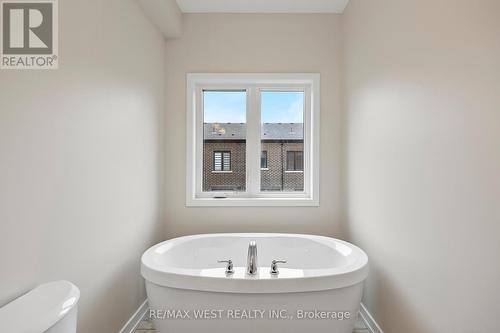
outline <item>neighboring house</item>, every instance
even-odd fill
[[[204,132],[203,191],[244,191],[246,186],[246,124],[236,123],[204,123]],[[261,191],[303,191],[304,187],[303,164],[303,123],[266,123],[262,125],[261,164]]]

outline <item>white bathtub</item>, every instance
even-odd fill
[[[145,279],[151,316],[159,333],[218,332],[225,333],[232,332],[243,333],[260,331],[313,333],[320,332],[351,333],[359,306],[362,293],[362,285],[367,275],[368,258],[362,250],[352,244],[332,238],[308,235],[284,234],[256,234],[211,234],[182,237],[169,240],[151,247],[142,256],[141,272]],[[251,240],[257,241],[259,270],[256,276],[246,275],[247,253],[248,245]],[[284,259],[288,262],[279,266],[279,276],[269,274],[272,259]],[[234,263],[235,274],[230,275],[225,274],[226,266],[216,261],[230,258]]]

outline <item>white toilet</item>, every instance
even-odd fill
[[[79,289],[73,283],[66,281],[57,281],[40,285],[22,296],[9,303],[0,309],[0,332],[4,333],[76,333],[77,311],[77,305],[80,295]]]

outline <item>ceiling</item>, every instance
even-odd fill
[[[182,12],[187,13],[342,13],[350,0],[176,0]]]

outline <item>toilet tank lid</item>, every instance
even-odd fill
[[[42,284],[20,297],[9,303],[0,309],[0,332],[31,333],[42,333],[52,326],[64,317],[70,310],[76,306],[80,296],[80,291],[75,285],[68,281],[61,280]]]

